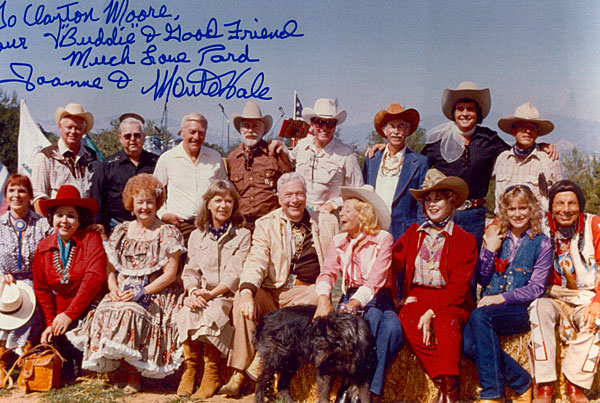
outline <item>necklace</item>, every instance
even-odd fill
[[[383,160],[381,164],[381,172],[382,176],[386,176],[391,177],[399,175],[402,165],[403,160],[396,155],[391,155],[386,151]]]
[[[56,270],[59,275],[61,280],[60,279],[61,284],[68,284],[70,277],[70,270],[73,256],[75,248],[74,244],[70,250],[66,265],[63,267],[60,261],[59,251],[55,249],[53,256],[53,262]]]

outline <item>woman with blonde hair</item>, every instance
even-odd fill
[[[220,356],[228,356],[233,332],[229,319],[229,315],[232,308],[234,294],[237,289],[242,266],[250,247],[251,235],[249,230],[243,227],[244,220],[240,212],[240,196],[231,183],[224,180],[217,180],[211,184],[203,196],[202,203],[196,222],[197,229],[192,232],[188,244],[188,259],[183,271],[182,278],[187,295],[184,301],[184,306],[175,317],[179,331],[179,341],[183,344],[184,360],[184,371],[177,391],[178,395],[196,398],[209,398],[214,394],[221,384],[219,369]],[[202,354],[204,358],[204,370],[200,387],[197,392],[193,393]]]
[[[540,205],[532,191],[525,185],[509,186],[499,199],[499,225],[492,225],[486,231],[483,238],[483,244],[477,268],[481,285],[484,289],[482,298],[472,313],[463,333],[463,348],[466,355],[476,363],[480,382],[482,389],[480,396],[481,402],[497,402],[504,401],[506,385],[518,395],[512,402],[531,402],[532,376],[516,361],[500,348],[499,335],[515,335],[528,332],[530,328],[528,309],[531,302],[543,294],[547,277],[552,266],[553,253],[551,243],[548,237],[542,233],[542,222],[543,216]]]
[[[340,188],[344,203],[339,214],[342,232],[332,239],[320,274],[316,281],[316,291],[319,297],[315,316],[325,316],[333,310],[331,302],[331,293],[337,277],[341,272],[343,295],[338,305],[338,310],[355,314],[364,312],[364,317],[368,322],[376,343],[377,366],[370,387],[371,393],[382,396],[386,368],[402,345],[402,331],[391,290],[392,286],[391,268],[393,237],[387,230],[391,221],[390,212],[385,203],[373,190],[372,186],[366,184],[363,188],[344,187]]]

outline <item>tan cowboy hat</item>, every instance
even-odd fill
[[[232,118],[233,124],[236,130],[240,133],[240,125],[242,119],[261,119],[265,127],[264,133],[268,133],[272,125],[272,119],[271,115],[267,115],[263,116],[261,110],[259,106],[256,102],[252,101],[248,101],[245,105],[241,115],[237,114],[232,114]]]
[[[395,119],[402,119],[406,121],[410,124],[410,131],[408,135],[412,134],[418,127],[420,119],[419,113],[414,109],[404,109],[400,104],[392,103],[387,108],[387,110],[381,110],[375,115],[374,122],[375,130],[383,137],[387,137],[383,131],[383,128],[388,121]]]
[[[427,171],[425,179],[420,189],[409,189],[410,192],[415,199],[420,200],[424,194],[434,190],[452,190],[457,196],[455,207],[461,206],[468,198],[469,191],[467,183],[461,178],[454,176],[448,177],[436,168],[432,168]]]
[[[450,89],[445,89],[442,96],[441,104],[443,113],[449,120],[454,121],[453,110],[455,103],[461,99],[471,99],[477,102],[482,112],[482,119],[488,115],[491,105],[491,100],[489,88],[479,89],[476,86],[473,82],[466,81],[459,84],[458,88],[456,90]]]
[[[335,119],[338,125],[342,124],[346,118],[346,111],[342,110],[338,112],[336,103],[333,99],[321,98],[316,100],[313,108],[307,107],[303,109],[302,113],[302,117],[306,122],[310,124],[312,118],[318,117],[326,119]]]
[[[129,118],[133,118],[138,120],[142,122],[142,124],[145,124],[145,121],[141,115],[131,112],[127,113],[125,113],[120,116],[119,118],[119,122],[123,122],[125,119]]]
[[[89,132],[92,128],[94,124],[94,120],[93,115],[89,112],[85,112],[83,108],[80,104],[71,103],[63,107],[58,107],[55,113],[57,126],[59,125],[62,118],[66,116],[76,116],[80,117],[84,119],[86,123],[86,127],[84,131],[84,134]]]
[[[0,286],[0,329],[5,330],[13,330],[22,326],[28,322],[34,313],[36,302],[33,288],[23,281],[16,281],[16,283],[10,284],[3,283]]]
[[[93,216],[95,215],[98,209],[98,202],[93,198],[82,198],[79,191],[75,186],[69,185],[62,185],[59,189],[54,199],[41,199],[39,202],[39,208],[43,216],[46,216],[50,208],[61,206],[72,206],[84,208],[90,210]]]
[[[498,122],[498,127],[505,132],[512,135],[512,127],[516,122],[521,121],[536,123],[538,126],[537,136],[542,136],[547,134],[554,130],[554,126],[551,121],[539,119],[539,111],[534,105],[529,102],[527,102],[516,108],[514,115],[511,115],[500,118]]]
[[[391,223],[391,213],[384,201],[375,191],[372,185],[365,185],[362,187],[355,187],[341,186],[340,188],[341,196],[344,201],[351,198],[355,198],[371,205],[373,208],[378,221],[379,227],[384,230],[388,230]]]

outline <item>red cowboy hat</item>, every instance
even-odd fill
[[[54,199],[43,199],[39,201],[39,206],[40,210],[44,216],[47,215],[49,208],[61,206],[72,206],[84,208],[90,210],[93,216],[95,215],[98,209],[98,202],[92,198],[81,198],[79,190],[75,186],[69,185],[62,185],[59,189]]]

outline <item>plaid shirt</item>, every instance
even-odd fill
[[[421,286],[433,288],[442,288],[447,285],[439,268],[446,237],[446,233],[451,236],[453,231],[454,223],[451,219],[441,231],[435,231],[425,223],[419,227],[418,231],[422,231],[426,234],[423,239],[415,260],[415,269],[413,277],[413,283]]]

